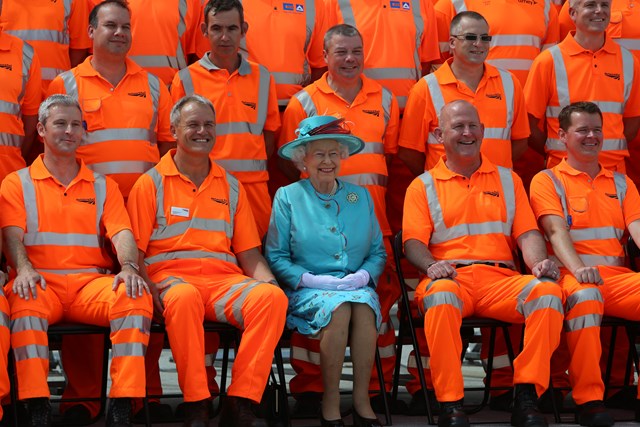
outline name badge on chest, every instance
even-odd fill
[[[177,207],[172,206],[171,209],[171,215],[173,216],[184,217],[188,218],[190,215],[189,208]]]

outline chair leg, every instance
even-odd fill
[[[408,320],[409,326],[408,328],[410,332],[412,341],[418,374],[424,398],[427,411],[427,419],[429,424],[434,425],[435,423],[433,416],[432,408],[431,408],[428,396],[428,391],[426,381],[424,374],[423,366],[417,338],[413,324],[413,322],[409,316]]]
[[[18,410],[19,405],[18,396],[17,385],[18,387],[17,375],[14,356],[13,349],[10,348],[8,354],[8,371],[10,382],[10,392],[11,404],[13,412],[13,427],[19,427]]]
[[[283,426],[291,426],[291,420],[289,415],[288,400],[288,396],[285,373],[284,368],[284,362],[282,354],[282,350],[279,343],[276,347],[274,354],[276,362],[276,367],[278,375],[279,389],[279,393],[283,396],[282,400],[283,404],[281,408],[279,408],[280,412],[280,416]],[[279,403],[280,399],[277,400]]]
[[[109,357],[109,350],[111,346],[110,333],[104,333],[103,351],[102,370],[102,382],[100,400],[100,410],[98,416],[98,418],[102,416],[106,412],[107,402],[107,386],[109,375],[108,367]]]
[[[152,426],[151,417],[150,411],[148,398],[145,396],[143,399],[143,407],[145,415],[145,425],[146,427],[150,427]]]
[[[557,423],[561,423],[562,422],[560,414],[560,410],[556,404],[555,394],[555,390],[553,384],[552,378],[550,377],[548,389],[549,389],[552,407],[555,422]]]
[[[375,360],[381,394],[383,399],[383,403],[385,412],[385,425],[392,425],[391,415],[388,401],[386,392],[386,388],[384,379],[384,375],[381,361],[377,345],[376,347]]]
[[[392,382],[392,390],[391,397],[392,401],[396,401],[398,393],[401,364],[402,353],[403,351],[403,340],[405,333],[403,324],[406,320],[403,315],[398,330],[398,336],[396,339],[396,357],[394,370]]]

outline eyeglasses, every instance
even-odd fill
[[[484,34],[485,35],[479,35],[471,33],[465,33],[467,34],[456,35],[452,34],[451,36],[456,38],[459,40],[464,40],[474,42],[478,40],[478,38],[483,42],[489,42],[492,40],[492,36]]]

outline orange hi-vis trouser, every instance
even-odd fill
[[[525,324],[524,347],[514,362],[514,384],[534,384],[539,396],[545,391],[549,384],[550,364],[551,355],[559,343],[563,319],[563,296],[561,288],[554,282],[542,281],[530,275],[521,275],[512,270],[484,265],[473,265],[458,269],[456,279],[423,280],[416,290],[415,298],[425,315],[424,326],[428,346],[437,350],[430,355],[431,375],[437,399],[441,402],[457,401],[464,397],[464,387],[460,358],[462,342],[459,332],[463,318],[472,315]]]
[[[8,365],[8,353],[10,345],[10,313],[9,304],[5,296],[2,288],[0,286],[0,400],[1,400],[8,396],[10,391],[10,382],[7,369]],[[3,410],[0,404],[0,420],[3,420]]]
[[[379,279],[376,290],[378,294],[381,307],[382,319],[381,327],[378,333],[377,345],[380,356],[383,374],[387,391],[391,391],[393,372],[395,368],[395,331],[390,316],[390,309],[400,296],[400,290],[393,262],[393,254],[389,238],[385,237],[384,242],[387,253],[387,263],[383,272]],[[290,390],[293,395],[307,392],[315,392],[320,393],[324,391],[320,366],[320,341],[318,336],[304,335],[294,331],[291,337],[291,365],[296,374],[290,381]],[[376,392],[380,391],[380,386],[376,367],[374,364],[371,376],[369,390]]]
[[[164,307],[164,316],[167,333],[178,372],[178,381],[187,403],[210,398],[205,363],[205,350],[203,320],[208,320],[228,323],[244,331],[232,369],[232,381],[228,390],[228,395],[247,398],[255,402],[260,401],[271,369],[274,351],[284,327],[288,302],[284,293],[279,287],[238,274],[210,275],[206,285],[194,284],[202,281],[202,277],[165,276],[159,281],[153,278],[156,283],[169,284],[160,294]]]
[[[563,268],[560,283],[566,296],[566,310],[565,327],[570,355],[569,375],[572,387],[572,396],[577,404],[583,404],[589,401],[603,399],[604,387],[600,370],[596,369],[600,364],[601,355],[600,322],[603,315],[609,315],[635,321],[640,320],[640,274],[632,272],[625,267],[605,266],[597,266],[604,283],[600,286],[578,283],[574,277]]]
[[[92,324],[111,328],[110,336],[112,345],[111,377],[112,383],[109,396],[113,398],[126,397],[145,397],[144,355],[148,343],[152,312],[152,297],[148,294],[135,298],[127,297],[124,285],[120,284],[116,291],[112,291],[113,277],[90,273],[62,275],[43,273],[47,286],[46,290],[37,287],[37,298],[23,299],[11,292],[12,282],[7,285],[9,303],[12,308],[11,323],[11,344],[14,351],[18,381],[18,395],[21,400],[49,396],[47,377],[49,369],[49,358],[47,333],[48,325],[64,321]]]

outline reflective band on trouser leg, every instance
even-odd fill
[[[579,284],[572,275],[568,274],[563,277],[561,284],[566,295],[564,328],[570,357],[569,368],[569,377],[572,389],[572,395],[577,404],[583,404],[589,401],[603,399],[604,386],[599,367],[601,354],[600,333],[600,325],[604,310],[604,304],[600,289],[593,285]]]
[[[237,299],[229,301],[235,318],[242,317],[244,328],[240,345],[232,369],[232,382],[228,390],[228,395],[248,398],[256,403],[260,401],[272,366],[274,350],[282,333],[285,322],[288,303],[288,299],[279,287],[266,283],[261,283],[256,286],[246,287],[247,292],[242,292]]]
[[[125,288],[121,286],[116,290],[116,295],[111,305],[109,318],[111,332],[110,336],[112,345],[111,375],[112,383],[109,396],[113,398],[126,397],[142,397],[146,396],[145,363],[144,358],[149,341],[150,329],[153,306],[151,295],[145,294],[134,299],[126,296]]]
[[[10,383],[7,370],[8,362],[8,350],[10,346],[10,309],[1,287],[0,288],[0,401],[9,394],[10,388]],[[0,404],[0,419],[2,419],[3,414]]]
[[[42,313],[24,310],[13,313],[14,317],[10,322],[11,336],[11,345],[13,349],[17,375],[20,380],[18,384],[18,399],[24,399],[38,397],[46,397],[50,395],[47,383],[47,377],[49,369],[49,356],[47,332],[49,323]],[[36,302],[41,302],[42,297],[40,293]]]
[[[295,395],[306,392],[314,392],[323,393],[323,388],[322,377],[320,369],[320,342],[317,336],[304,335],[294,331],[291,336],[291,365],[296,375],[291,378],[289,385],[291,393]]]
[[[205,351],[203,322],[205,315],[205,302],[199,290],[194,286],[180,280],[174,281],[170,288],[162,292],[161,297],[165,308],[164,314],[166,329],[178,373],[178,381],[186,402],[202,400],[210,396],[207,384],[204,355]]]
[[[561,287],[554,282],[544,279],[540,280],[532,276],[528,275],[519,277],[525,283],[517,298],[516,310],[524,317],[525,328],[523,349],[514,362],[514,384],[528,383],[535,384],[538,395],[542,394],[548,386],[550,373],[550,364],[551,356],[559,343],[564,311],[562,305],[563,298]]]
[[[464,388],[460,357],[462,346],[459,330],[462,322],[462,311],[463,305],[460,286],[454,281],[446,279],[429,282],[421,302],[424,311],[426,311],[424,325],[427,342],[430,349],[438,349],[431,353],[430,362],[432,379],[438,401],[454,401],[462,399],[464,395],[463,388]]]

